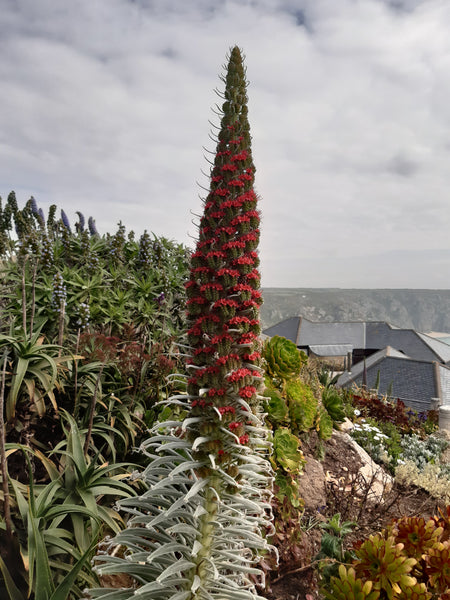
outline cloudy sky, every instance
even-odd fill
[[[32,194],[45,212],[55,202],[75,222],[75,210],[95,218],[100,232],[114,232],[119,221],[139,234],[147,230],[193,246],[203,186],[208,186],[205,150],[215,150],[208,132],[218,119],[211,110],[219,99],[215,93],[229,47],[237,43],[245,53],[249,88],[249,112],[262,218],[261,267],[263,286],[385,288],[450,288],[450,8],[449,0],[72,0],[0,0],[0,195],[4,198],[14,189],[21,207]]]

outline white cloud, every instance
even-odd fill
[[[74,217],[76,209],[95,217],[100,230],[113,230],[119,219],[139,234],[144,228],[186,242],[195,231],[190,219],[201,208],[196,181],[206,182],[200,171],[208,169],[201,147],[213,150],[208,119],[218,122],[209,107],[220,101],[214,92],[228,48],[236,43],[244,49],[249,79],[249,111],[263,222],[261,250],[263,285],[321,286],[386,287],[443,287],[441,272],[449,272],[449,237],[448,182],[450,142],[450,37],[450,5],[445,0],[229,0],[213,2],[207,0],[80,0],[75,3],[10,1],[0,13],[2,104],[0,115],[0,195],[5,196],[13,188],[23,204],[32,193],[44,208],[54,203]],[[433,261],[441,250],[444,262]]]

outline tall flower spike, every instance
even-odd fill
[[[270,509],[272,474],[267,455],[269,445],[261,417],[258,393],[262,382],[259,360],[259,306],[261,302],[258,267],[259,214],[256,208],[257,200],[253,187],[254,177],[247,109],[246,79],[240,49],[234,46],[230,54],[225,83],[223,114],[209,191],[200,223],[199,241],[191,260],[190,278],[186,286],[188,301],[188,367],[187,394],[170,399],[169,403],[186,414],[184,420],[159,423],[142,447],[150,462],[144,474],[148,489],[141,497],[122,501],[121,507],[131,514],[130,527],[116,537],[112,544],[126,547],[125,557],[113,556],[108,552],[98,557],[100,574],[126,572],[141,586],[136,592],[142,598],[168,600],[253,600],[259,599],[254,582],[263,574],[257,567],[259,553],[268,549],[264,534],[271,530]],[[90,590],[93,598],[124,599],[134,597],[134,591]]]

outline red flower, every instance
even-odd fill
[[[201,336],[202,334],[202,330],[196,325],[188,330],[187,333],[188,335]]]
[[[239,437],[239,443],[243,445],[247,444],[249,442],[249,438],[248,434],[245,434]]]
[[[227,163],[221,167],[222,172],[223,171],[228,171],[233,172],[237,170],[237,166],[233,164]]]
[[[216,362],[218,365],[225,366],[228,361],[235,360],[239,360],[239,356],[236,354],[231,354],[227,355],[220,357],[217,358]]]
[[[240,240],[233,240],[231,241],[223,244],[222,247],[223,250],[229,250],[227,249],[237,248],[244,249],[245,247],[245,242]]]
[[[227,196],[229,192],[230,191],[226,188],[219,188],[214,191],[215,196],[216,195],[221,196]]]
[[[247,332],[249,333],[244,333],[238,341],[239,344],[245,345],[253,343],[253,341],[257,339],[258,336],[255,333],[251,332]]]
[[[206,273],[210,273],[212,272],[210,268],[206,266],[198,266],[200,267],[195,267],[192,271],[193,274]]]
[[[220,397],[225,395],[226,394],[226,390],[224,388],[220,388],[216,389],[217,388],[212,388],[208,390],[208,396],[211,397],[220,396]]]
[[[214,344],[218,344],[224,341],[228,341],[233,342],[233,339],[231,335],[224,333],[226,334],[222,334],[214,336],[211,340],[211,343]]]
[[[230,431],[232,431],[238,429],[241,425],[241,423],[237,422],[231,422],[228,427]]]
[[[208,215],[210,219],[215,219],[219,220],[223,218],[225,215],[224,211],[218,210],[220,211],[213,212]]]
[[[249,181],[253,179],[253,175],[245,173],[243,175],[242,173],[239,177],[240,180],[247,180]]]
[[[240,305],[235,300],[227,298],[222,298],[213,303],[213,308],[225,307],[236,308]]]
[[[254,362],[258,361],[261,357],[260,353],[256,351],[250,354],[243,354],[242,358],[247,361],[250,362]]]
[[[233,260],[233,265],[237,264],[242,265],[253,265],[254,263],[254,259],[251,257],[247,255],[246,256],[242,256],[237,258]]]
[[[213,258],[225,258],[225,253],[221,251],[214,250],[207,253],[205,257],[206,259]]]
[[[221,277],[225,275],[227,275],[231,277],[239,277],[240,274],[239,271],[227,268],[221,268],[223,269],[219,269],[216,274],[218,276],[216,277]]]
[[[223,415],[228,413],[232,414],[235,414],[235,410],[234,407],[230,406],[221,406],[223,407],[218,407],[218,410],[222,416]]]
[[[243,151],[239,153],[232,156],[231,159],[231,160],[236,161],[245,160],[248,158],[248,154],[247,150],[243,150]]]
[[[257,391],[255,387],[253,386],[245,386],[239,390],[239,396],[245,399],[250,399]]]
[[[235,231],[236,230],[232,227],[225,226],[223,227],[219,227],[217,230],[218,235],[221,236],[219,235],[223,232],[231,236]]]
[[[251,371],[246,368],[242,368],[235,371],[228,376],[227,379],[230,382],[237,382],[242,379],[249,375],[251,375]]]

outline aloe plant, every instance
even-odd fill
[[[124,599],[134,597],[136,585],[140,598],[156,600],[252,600],[259,598],[255,583],[263,574],[257,567],[259,553],[269,547],[263,534],[270,529],[271,468],[267,458],[268,443],[260,412],[259,390],[261,386],[259,329],[260,281],[258,266],[259,215],[253,185],[254,177],[247,109],[246,80],[241,51],[235,46],[230,53],[226,77],[222,117],[210,187],[199,227],[199,240],[191,261],[190,278],[187,284],[189,329],[187,333],[186,364],[188,370],[187,393],[171,397],[170,404],[183,418],[159,423],[141,447],[150,461],[144,476],[149,488],[141,497],[122,501],[120,506],[130,514],[130,527],[116,536],[105,554],[98,556],[99,574],[126,573],[134,579],[134,587],[128,590],[96,589],[89,592],[93,598]],[[122,545],[121,553],[110,551]]]

